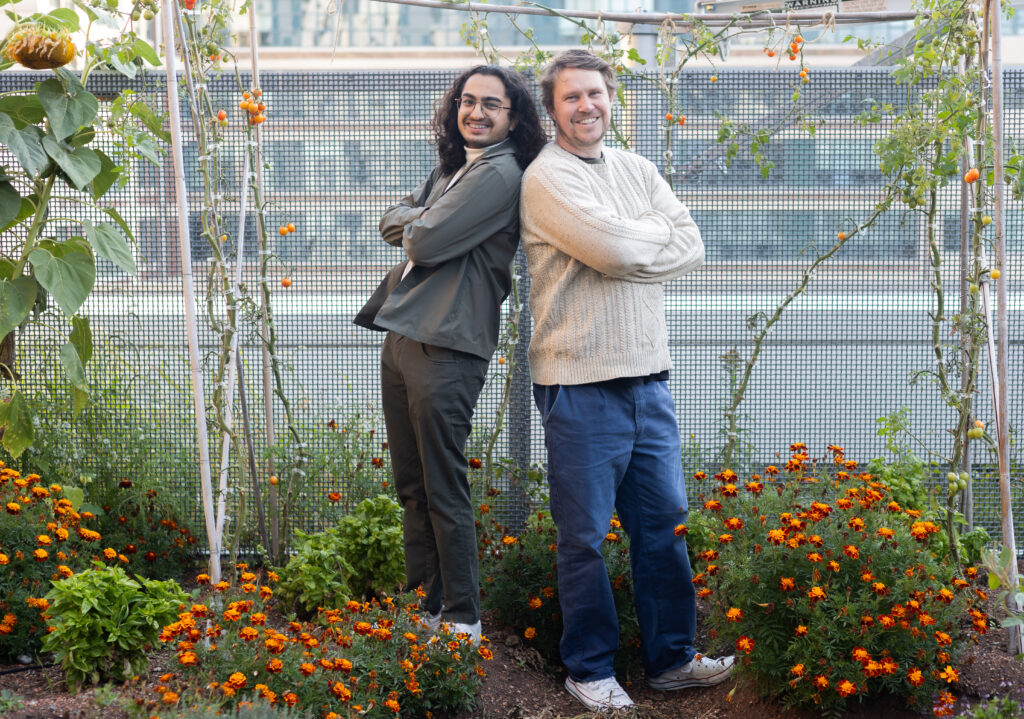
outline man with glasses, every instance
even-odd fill
[[[614,678],[614,658],[620,637],[616,609],[601,549],[614,510],[629,534],[635,602],[643,644],[643,660],[649,686],[663,691],[723,682],[732,670],[733,657],[713,661],[698,654],[693,645],[696,626],[695,595],[685,542],[673,530],[686,519],[688,506],[682,475],[679,432],[667,378],[671,368],[662,285],[702,265],[705,251],[697,226],[652,163],[632,153],[603,146],[616,86],[615,72],[602,59],[579,49],[556,55],[540,81],[544,104],[557,129],[556,141],[545,148],[524,175],[521,212],[522,236],[531,278],[530,308],[534,323],[529,355],[535,398],[545,430],[551,510],[557,529],[558,588],[564,627],[559,649],[569,674],[565,688],[592,711],[630,706],[633,702]]]
[[[457,77],[436,108],[432,128],[440,162],[421,185],[403,199],[386,210],[379,226],[384,241],[402,248],[407,258],[391,270],[354,322],[387,333],[381,353],[382,400],[396,490],[404,510],[404,544],[408,588],[423,587],[427,623],[436,630],[443,618],[455,631],[479,640],[481,630],[475,521],[468,482],[465,445],[471,429],[471,417],[499,336],[499,307],[511,290],[511,263],[519,242],[519,196],[522,172],[547,142],[532,97],[520,76],[498,66],[476,66]]]

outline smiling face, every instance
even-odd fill
[[[599,71],[574,68],[566,68],[559,73],[553,84],[551,115],[557,127],[556,144],[579,157],[600,158],[603,144],[603,139],[610,125],[611,117],[611,101],[604,78]]]
[[[461,96],[463,101],[470,100],[475,102],[472,108],[459,107],[458,118],[458,127],[467,147],[476,149],[486,147],[500,142],[506,138],[515,125],[510,109],[500,109],[492,112],[484,109],[483,103],[496,103],[504,108],[510,107],[511,103],[501,79],[493,75],[474,74],[467,79],[463,87]]]

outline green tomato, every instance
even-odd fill
[[[969,290],[972,294],[976,294],[979,293],[980,289],[979,285],[976,283],[971,283],[969,286]]]
[[[143,13],[143,18],[148,21],[153,19],[155,17],[155,13],[152,10],[148,9]]]
[[[968,438],[976,440],[983,438],[983,430],[977,427],[973,427],[968,430],[967,434]]]
[[[947,472],[947,481],[951,484],[957,482],[959,479],[959,475],[954,472]]]
[[[993,223],[993,219],[992,217],[988,215],[984,215],[981,219],[983,225],[987,226]]]
[[[970,479],[970,475],[969,473],[965,471],[960,473],[958,478],[960,482],[967,483]]]

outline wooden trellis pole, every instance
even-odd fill
[[[993,400],[996,418],[997,450],[1001,504],[1001,525],[1003,545],[1010,550],[1008,608],[1017,613],[1022,610],[1015,598],[1019,581],[1016,562],[1017,552],[1015,541],[1009,467],[1009,414],[1007,389],[1008,335],[1008,297],[1007,280],[996,281],[996,366],[989,369],[995,372],[999,380],[997,393]],[[987,0],[985,7],[987,25],[990,35],[992,91],[995,253],[995,267],[1001,272],[1007,265],[1005,236],[1005,182],[1003,166],[1003,79],[1001,49],[1001,2]],[[1011,655],[1024,654],[1024,639],[1019,626],[1010,626],[1007,631],[1007,649]]]
[[[178,220],[179,257],[181,269],[183,301],[185,316],[200,469],[201,495],[210,556],[209,573],[213,584],[221,580],[220,552],[223,538],[218,535],[214,507],[203,381],[201,370],[194,280],[192,273],[188,203],[184,169],[182,121],[178,95],[174,18],[178,15],[175,0],[164,0],[161,13],[164,39],[167,101],[171,134],[171,152],[173,165],[175,197]]]

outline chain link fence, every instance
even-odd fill
[[[665,138],[666,101],[650,82],[629,81],[615,123],[632,148],[666,170],[703,233],[708,255],[704,268],[667,286],[666,303],[673,363],[671,380],[683,443],[685,471],[714,470],[738,363],[752,351],[748,317],[773,310],[796,286],[805,268],[832,245],[838,231],[865,222],[882,193],[883,181],[873,147],[889,127],[857,122],[857,115],[877,103],[906,104],[908,88],[897,86],[883,69],[814,70],[812,83],[800,86],[803,106],[818,122],[813,135],[787,120],[796,73],[732,70],[688,72],[678,90],[687,121]],[[323,450],[327,428],[358,412],[384,438],[379,412],[378,357],[382,336],[351,325],[352,317],[402,251],[381,241],[376,227],[383,210],[421,182],[436,161],[428,129],[435,102],[453,79],[451,71],[421,72],[273,72],[262,76],[269,121],[262,126],[269,228],[293,222],[296,233],[271,236],[273,309],[288,390],[313,455]],[[911,383],[913,374],[934,368],[929,312],[934,304],[924,215],[895,206],[824,265],[767,338],[740,411],[741,459],[753,471],[787,456],[790,443],[805,442],[814,456],[836,443],[861,464],[886,453],[876,420],[906,406],[913,434],[938,455],[948,453],[955,415],[926,377]],[[139,162],[125,186],[108,196],[135,230],[139,275],[133,279],[99,259],[96,286],[85,309],[97,335],[117,342],[133,371],[135,398],[163,425],[168,449],[194,444],[172,174],[169,160],[160,168]],[[522,341],[506,363],[495,362],[478,407],[471,453],[481,452],[500,400],[505,371],[516,365],[509,413],[495,453],[524,467],[545,462],[542,431],[531,398],[525,353],[530,317],[523,311]],[[1009,406],[1014,429],[1024,409],[1024,319],[1020,278],[1024,272],[1024,210],[1011,201],[1006,212],[1009,262],[1001,280],[1010,282]],[[947,313],[960,307],[960,229],[958,188],[943,190],[939,224]],[[185,120],[192,263],[204,304],[210,249],[200,234],[201,187],[191,127]],[[999,498],[994,455],[977,442],[971,444],[977,521],[999,537]],[[718,142],[720,114],[752,129],[782,127],[762,150],[774,166],[766,178],[743,144],[735,158]],[[1024,140],[1024,68],[1006,71],[1006,136],[1018,145]],[[262,390],[256,324],[243,328],[243,359],[250,408],[260,407]],[[102,98],[114,98],[123,87],[161,89],[161,74],[134,80],[96,74],[89,88]],[[237,128],[243,123],[238,80],[225,76],[210,82],[210,88]],[[244,132],[233,128],[222,151],[228,176],[241,183]],[[257,255],[251,214],[246,225],[245,282],[255,297]],[[1014,443],[1014,498],[1018,535],[1024,528],[1020,450]],[[975,415],[992,420],[988,367],[982,367]],[[0,74],[0,92],[33,87],[40,74]],[[195,517],[199,519],[197,470],[166,479],[195,498]],[[313,477],[311,494],[344,490],[345,476]],[[217,348],[217,336],[200,328],[208,379]],[[519,289],[525,305],[529,281],[520,252]],[[226,197],[225,216],[234,226],[238,199]],[[32,330],[22,333],[23,353],[31,346]],[[288,290],[277,283],[285,275],[294,281]],[[522,504],[505,509],[520,516]],[[69,203],[59,211],[81,212]]]

